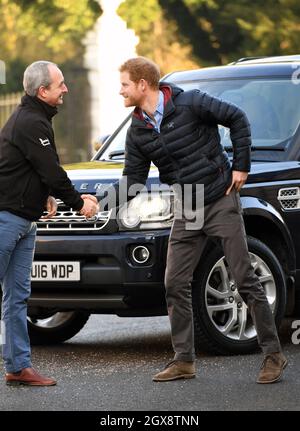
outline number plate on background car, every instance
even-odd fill
[[[33,263],[31,274],[31,280],[34,281],[80,281],[80,262],[67,261],[59,262],[37,261]]]

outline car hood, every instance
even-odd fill
[[[106,188],[117,181],[121,178],[124,166],[124,162],[110,162],[92,161],[90,162],[86,162],[71,164],[67,164],[63,166],[72,182],[77,190],[83,193],[95,193],[95,192]],[[159,177],[157,168],[155,166],[151,166],[147,183],[159,183]]]
[[[123,166],[124,166],[123,162],[109,162],[93,161],[88,162],[84,162],[71,164],[67,164],[63,166],[68,173],[69,178],[73,180],[79,179],[84,179],[115,178],[113,177],[119,178],[122,174]]]
[[[300,163],[296,161],[287,161],[283,162],[272,162],[252,163],[251,170],[247,182],[264,182],[269,181],[284,180],[299,179],[300,175]]]
[[[92,161],[73,164],[63,165],[76,189],[84,193],[94,193],[102,186],[106,188],[118,180],[122,175],[124,165],[123,162],[110,162]],[[266,182],[280,180],[286,180],[299,179],[300,175],[300,163],[295,161],[283,162],[253,163],[247,182],[248,183]],[[152,165],[149,175],[148,182],[153,183],[159,183],[159,178],[158,171],[156,167]]]

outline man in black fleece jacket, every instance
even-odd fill
[[[55,198],[59,198],[71,207],[87,217],[93,216],[98,208],[94,196],[86,195],[81,196],[74,188],[65,171],[60,165],[55,145],[51,119],[57,112],[57,106],[63,103],[63,95],[68,91],[61,71],[53,62],[39,61],[32,64],[25,70],[23,83],[26,94],[1,131],[0,137],[0,281],[2,288],[2,319],[4,330],[2,341],[2,354],[6,372],[6,384],[11,385],[19,385],[50,386],[56,384],[55,380],[42,376],[32,368],[30,353],[30,343],[27,327],[27,300],[30,294],[30,276],[33,258],[36,232],[36,221],[40,218],[46,207],[48,211],[47,218],[54,217],[57,207]]]
[[[287,361],[282,353],[273,316],[263,289],[251,265],[247,247],[246,236],[238,192],[245,183],[250,167],[250,151],[251,141],[249,124],[245,113],[236,106],[197,90],[185,91],[165,82],[159,83],[159,69],[153,62],[142,57],[127,60],[120,68],[121,76],[121,93],[126,107],[136,106],[127,135],[125,153],[125,165],[122,179],[114,187],[117,191],[121,189],[123,196],[132,184],[145,184],[151,162],[158,166],[161,181],[170,185],[180,186],[184,193],[185,186],[190,185],[192,192],[192,206],[195,207],[197,186],[204,185],[204,218],[202,226],[190,229],[185,216],[185,207],[178,218],[176,212],[169,241],[165,279],[166,297],[171,327],[172,342],[175,353],[174,358],[163,371],[154,376],[153,381],[164,381],[195,377],[195,360],[191,284],[193,273],[209,237],[217,237],[221,239],[225,256],[239,293],[249,308],[257,331],[258,341],[265,356],[257,383],[271,383],[279,380]],[[232,165],[220,142],[218,123],[229,128],[234,151]]]

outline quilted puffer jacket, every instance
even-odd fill
[[[161,83],[160,88],[164,95],[164,112],[160,132],[156,131],[151,124],[146,122],[139,107],[135,109],[132,116],[132,122],[127,133],[125,153],[125,165],[122,179],[113,186],[117,191],[124,184],[126,179],[127,188],[136,183],[145,184],[148,174],[151,162],[158,167],[161,182],[169,185],[178,184],[182,186],[186,184],[204,184],[205,204],[210,203],[223,196],[231,181],[231,171],[234,170],[246,172],[250,171],[250,158],[251,136],[249,122],[244,112],[236,106],[197,90],[186,91],[167,83]],[[220,142],[220,136],[218,130],[218,123],[230,129],[230,135],[233,146],[233,156],[232,165]]]

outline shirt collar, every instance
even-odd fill
[[[154,113],[154,117],[157,113],[160,114],[162,117],[164,110],[164,96],[162,91],[159,91],[159,95],[158,102]],[[146,112],[144,111],[142,111],[144,119],[145,118],[150,119],[150,118]]]
[[[159,91],[159,96],[158,103],[156,108],[156,112],[157,112],[161,115],[163,115],[164,109],[164,96],[162,91]]]

